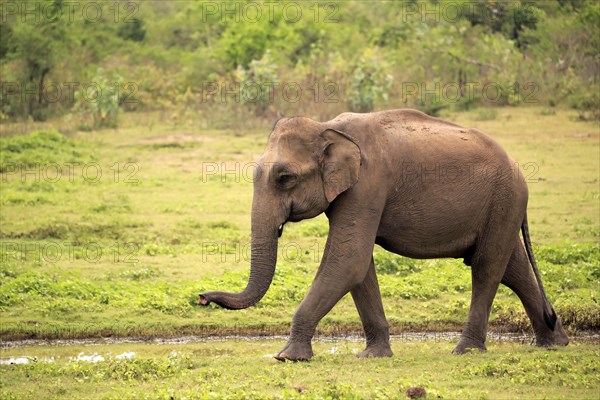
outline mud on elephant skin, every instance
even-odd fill
[[[278,121],[270,134],[266,148],[256,163],[251,221],[251,272],[247,286],[241,293],[209,292],[200,295],[199,304],[206,305],[212,302],[229,309],[240,309],[252,306],[262,298],[270,286],[276,266],[277,243],[284,224],[314,217],[325,212],[329,221],[329,232],[322,261],[309,291],[294,315],[289,342],[275,358],[306,361],[312,357],[311,339],[318,323],[346,293],[350,292],[357,308],[366,337],[366,348],[359,357],[391,356],[388,323],[385,316],[372,255],[376,243],[389,251],[412,258],[462,258],[472,271],[472,298],[467,322],[454,352],[463,353],[470,349],[484,350],[490,309],[500,283],[506,285],[518,295],[533,325],[538,346],[565,345],[569,342],[560,321],[547,299],[531,247],[526,214],[528,191],[525,181],[516,164],[492,138],[475,129],[468,129],[424,114],[416,110],[400,109],[365,114],[345,113],[324,123],[301,117],[285,118]]]

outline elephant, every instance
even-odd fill
[[[409,108],[367,113],[343,113],[328,122],[318,122],[306,117],[282,118],[276,122],[269,136],[265,150],[258,158],[254,173],[251,218],[251,271],[246,288],[240,293],[210,291],[199,295],[199,305],[214,303],[228,309],[244,309],[257,303],[266,293],[274,275],[277,258],[277,244],[286,223],[312,218],[324,212],[329,222],[329,231],[322,259],[312,285],[294,315],[288,343],[275,357],[280,360],[309,360],[313,355],[311,341],[318,323],[344,295],[350,292],[359,314],[366,340],[366,348],[358,357],[383,357],[392,355],[389,340],[389,326],[384,312],[373,257],[375,243],[393,253],[416,259],[458,258],[471,267],[472,293],[468,319],[453,353],[461,354],[474,349],[486,351],[485,343],[491,306],[501,282],[517,294],[532,324],[538,346],[567,345],[569,340],[560,320],[547,299],[531,246],[527,217],[528,187],[518,166],[495,140],[479,130],[466,128]]]

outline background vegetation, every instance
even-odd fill
[[[442,109],[466,110],[479,106],[493,107],[536,103],[552,112],[555,107],[575,108],[582,119],[599,119],[599,34],[600,4],[593,0],[438,1],[326,2],[322,3],[285,1],[272,3],[235,1],[176,2],[154,1],[100,3],[86,0],[72,4],[58,0],[21,0],[8,3],[2,10],[0,53],[2,93],[0,115],[3,119],[43,119],[66,114],[74,128],[91,129],[115,124],[118,110],[164,110],[173,122],[191,112],[200,112],[210,125],[231,125],[244,116],[272,117],[282,114],[310,115],[323,120],[344,110],[369,111],[375,108],[411,106],[435,115]]]

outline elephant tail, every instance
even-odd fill
[[[526,211],[521,227],[525,248],[537,282],[542,297],[543,305],[543,313],[544,319],[548,327],[553,331],[555,327],[557,319],[556,313],[550,304],[547,298],[541,278],[535,258],[532,248],[529,233],[527,217]]]

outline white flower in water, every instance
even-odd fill
[[[337,353],[338,349],[337,347],[333,346],[330,350],[329,352],[332,354],[333,354]]]
[[[10,357],[7,359],[0,359],[0,365],[17,365],[35,363],[54,363],[54,357],[50,358],[42,358],[27,356],[22,356],[20,357]]]
[[[9,358],[0,360],[0,365],[23,364],[28,364],[32,361],[31,357],[11,357]]]
[[[135,352],[127,352],[120,354],[116,356],[115,355],[115,359],[131,359],[135,356]]]
[[[82,353],[81,353],[73,360],[78,361],[93,362],[93,363],[97,362],[101,362],[105,360],[102,356],[95,353],[92,355],[87,356]]]

